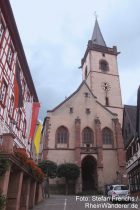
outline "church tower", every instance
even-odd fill
[[[107,46],[101,33],[97,19],[96,19],[94,28],[91,40],[88,41],[87,49],[81,62],[82,74],[83,80],[85,80],[91,90],[97,98],[97,99],[102,105],[106,107],[111,111],[118,114],[118,118],[122,124],[122,100],[121,96],[120,83],[118,69],[117,60],[117,56],[119,53],[116,46],[111,47],[113,48],[107,47]]]
[[[125,172],[125,157],[121,127],[122,118],[123,114],[119,77],[117,65],[117,56],[118,54],[116,46],[111,48],[107,47],[99,27],[97,19],[96,19],[92,37],[88,44],[81,66],[83,75],[83,80],[77,90],[53,109],[47,111],[47,117],[45,118],[42,138],[43,146],[43,159],[51,160],[57,163],[58,165],[64,163],[73,163],[77,165],[81,168],[80,176],[76,182],[76,192],[89,192],[104,191],[106,185],[109,185],[113,183],[126,183],[123,176]],[[58,183],[63,184],[62,180],[57,179],[52,182],[53,186],[58,186]]]

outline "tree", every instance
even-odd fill
[[[45,180],[47,181],[45,185],[45,188],[48,188],[44,190],[46,195],[46,191],[47,190],[48,196],[49,197],[50,197],[49,182],[49,178],[54,178],[56,177],[57,169],[57,164],[55,162],[48,160],[43,160],[43,161],[38,164],[38,165],[42,170],[44,174],[45,174],[47,179]]]
[[[57,169],[57,175],[59,178],[63,178],[61,177],[65,178],[65,184],[66,190],[66,194],[68,194],[68,184],[70,180],[76,181],[76,180],[79,176],[80,175],[80,171],[79,167],[75,164],[71,163],[63,163],[65,164],[60,164]]]

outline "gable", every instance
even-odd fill
[[[99,102],[97,100],[96,96],[93,94],[88,86],[85,81],[83,81],[77,90],[72,94],[65,100],[52,110],[49,110],[48,113],[49,117],[51,115],[63,114],[61,113],[68,115],[66,114],[70,114],[76,117],[79,116],[84,115],[86,118],[92,115],[92,120],[95,116],[93,115],[97,115],[98,112],[104,113],[104,115],[113,117],[114,116],[118,116],[114,113],[113,113]]]

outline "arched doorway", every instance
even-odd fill
[[[96,159],[92,156],[89,155],[85,157],[82,162],[82,191],[89,192],[96,191],[97,189],[97,163]]]

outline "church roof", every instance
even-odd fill
[[[126,148],[132,140],[136,134],[136,118],[137,110],[137,106],[128,105],[124,105],[123,120],[122,132],[124,139],[124,144]],[[127,131],[127,135],[126,137],[126,133]]]
[[[95,44],[102,46],[105,46],[106,48],[106,44],[103,37],[98,23],[97,19],[96,19],[94,28],[92,36],[92,39],[91,39],[94,45]]]
[[[132,126],[134,131],[135,131],[136,125],[136,117],[137,107],[136,106],[128,105],[124,105],[124,108],[128,115],[128,118]]]

